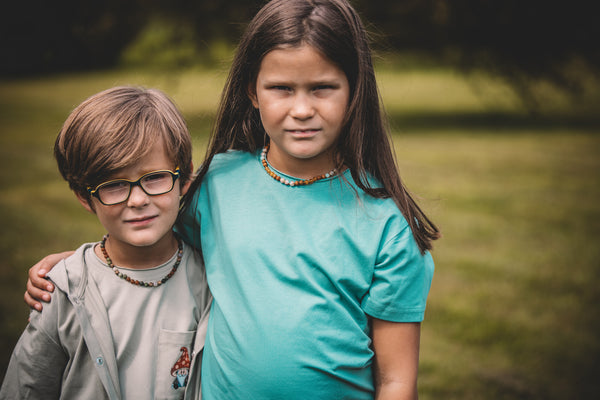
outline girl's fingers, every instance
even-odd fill
[[[53,285],[48,281],[45,277],[47,270],[41,266],[41,262],[40,262],[29,269],[29,278],[27,284],[27,291],[34,297],[40,298],[34,295],[36,293],[31,291],[30,288],[39,289],[45,291],[52,292],[54,289]]]
[[[24,299],[26,304],[30,307],[38,311],[42,311],[42,304],[34,299],[30,294],[26,291],[24,295]]]

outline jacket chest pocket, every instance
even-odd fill
[[[195,331],[173,331],[161,329],[158,342],[158,352],[155,382],[155,399],[165,400],[178,399],[183,399],[186,387],[190,380],[189,377]]]

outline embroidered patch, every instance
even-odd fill
[[[186,347],[180,347],[180,356],[171,369],[171,376],[175,377],[174,382],[173,380],[172,388],[177,389],[181,387],[185,387],[187,384],[190,365],[190,361],[189,352]]]

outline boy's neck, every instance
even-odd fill
[[[178,247],[178,244],[174,234],[172,232],[151,246],[135,246],[115,239],[109,235],[105,244],[105,249],[113,264],[118,267],[133,269],[150,269],[165,263],[174,255]],[[97,245],[94,250],[96,254],[100,259],[105,260],[105,257],[99,245]]]

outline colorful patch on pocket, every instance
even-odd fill
[[[171,369],[171,375],[175,378],[172,385],[172,388],[176,389],[187,386],[187,384],[190,366],[190,358],[188,349],[185,347],[180,347],[180,356]]]

